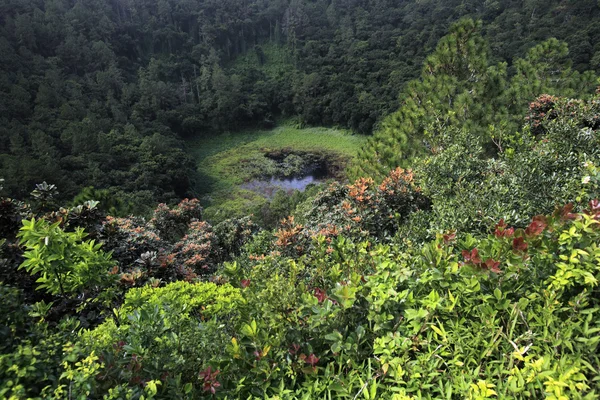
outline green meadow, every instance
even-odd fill
[[[186,147],[196,161],[198,175],[195,184],[196,193],[206,207],[207,215],[220,219],[218,215],[236,216],[253,209],[266,201],[264,197],[254,192],[241,188],[242,184],[269,174],[269,160],[264,154],[280,150],[289,150],[310,153],[326,154],[330,158],[342,163],[350,162],[356,155],[360,146],[367,140],[365,136],[355,135],[346,130],[331,128],[297,128],[289,126],[280,126],[270,130],[250,130],[196,138],[189,140]]]

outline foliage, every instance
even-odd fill
[[[113,216],[122,216],[126,207],[122,202],[122,200],[113,196],[108,189],[95,189],[92,185],[84,188],[73,198],[72,204],[77,205],[85,204],[87,202],[94,201],[98,203],[97,205],[98,209],[106,214],[109,214]]]
[[[550,39],[530,49],[526,57],[514,60],[516,72],[509,75],[507,63],[491,64],[487,44],[481,35],[481,23],[466,19],[453,25],[448,35],[441,39],[434,52],[425,60],[420,78],[410,82],[401,96],[401,107],[382,122],[381,128],[361,150],[352,175],[359,176],[381,177],[389,170],[409,163],[419,156],[435,154],[445,145],[443,138],[453,132],[453,128],[469,130],[487,153],[502,151],[502,133],[508,134],[517,129],[521,123],[521,116],[529,102],[536,97],[546,93],[570,96],[576,93],[582,97],[594,88],[596,77],[592,72],[581,74],[571,69],[565,56],[568,52],[566,44],[555,39]]]
[[[145,253],[154,251],[161,255],[168,251],[168,244],[161,239],[156,231],[147,225],[146,221],[142,218],[138,217],[124,218],[116,218],[108,216],[104,222],[100,237],[106,248],[111,251],[114,259],[118,260],[123,270],[128,271],[134,267],[136,261]]]
[[[175,268],[178,279],[192,280],[198,276],[207,276],[213,273],[216,268],[216,264],[219,256],[217,246],[217,238],[213,231],[212,227],[206,222],[192,222],[186,235],[173,246],[173,250],[166,259],[166,268]]]
[[[69,295],[76,295],[84,290],[97,289],[105,284],[108,279],[109,268],[113,265],[110,255],[99,250],[102,245],[91,240],[85,241],[85,234],[83,228],[76,228],[75,232],[65,232],[61,230],[58,223],[50,224],[43,220],[23,221],[23,225],[18,236],[26,249],[24,256],[25,260],[19,268],[24,268],[31,274],[40,275],[36,282],[40,284],[37,289],[42,289],[51,294],[64,296]]]
[[[597,96],[587,101],[543,96],[531,104],[527,127],[518,134],[504,134],[502,142],[503,151],[493,160],[487,156],[481,139],[468,130],[448,130],[437,153],[419,161],[417,179],[423,187],[423,194],[432,200],[432,213],[419,215],[422,219],[405,227],[405,233],[416,239],[414,232],[425,228],[429,231],[429,237],[436,232],[444,232],[453,229],[463,232],[484,232],[502,217],[509,223],[522,227],[527,225],[530,214],[551,212],[556,205],[576,201],[585,203],[599,194],[590,177],[582,180],[588,174],[586,170],[599,162],[597,114],[600,110]]]
[[[157,392],[153,393],[161,398],[194,397],[203,392],[203,384],[198,374],[206,366],[213,364],[222,355],[232,327],[236,319],[236,310],[242,301],[239,290],[227,285],[217,286],[211,283],[192,284],[184,282],[176,282],[161,288],[146,287],[133,289],[128,292],[115,318],[92,330],[82,333],[81,341],[93,358],[85,359],[70,363],[53,395],[58,399],[74,382],[77,395],[109,392],[118,389],[137,397],[144,393],[150,382],[155,382]],[[78,368],[79,363],[87,363],[86,368]]]
[[[97,238],[106,214],[102,212],[99,206],[99,202],[93,200],[89,200],[81,204],[68,208],[61,207],[56,210],[51,211],[44,214],[37,215],[49,222],[59,222],[61,227],[66,230],[73,230],[78,227],[84,229],[93,239]]]
[[[0,397],[9,399],[30,398],[41,398],[40,395],[45,387],[56,385],[62,370],[62,364],[65,349],[71,348],[70,341],[76,338],[74,334],[78,327],[78,322],[72,319],[66,319],[54,327],[50,327],[44,320],[45,312],[49,308],[47,304],[39,303],[28,305],[24,303],[23,295],[19,290],[0,284],[0,293],[2,297],[0,320],[0,329],[4,341],[0,347]],[[73,353],[65,356],[68,358],[77,354]]]
[[[288,398],[334,396],[352,398],[366,389],[384,398],[400,393],[418,398],[457,396],[463,398],[508,397],[592,397],[597,389],[595,373],[600,361],[597,356],[599,326],[593,318],[599,307],[595,294],[600,271],[597,267],[598,222],[595,218],[598,206],[595,200],[583,214],[572,213],[570,207],[559,209],[551,216],[534,218],[526,229],[512,229],[501,221],[494,233],[479,239],[469,236],[459,241],[451,235],[440,235],[434,242],[398,253],[388,246],[369,248],[367,243],[355,244],[341,238],[334,240],[331,253],[324,238],[307,259],[284,260],[276,256],[267,257],[249,272],[229,265],[230,277],[240,279],[248,303],[247,320],[230,344],[231,365],[219,367],[221,390],[236,397],[284,395]]]
[[[165,204],[159,204],[154,213],[150,223],[158,232],[161,237],[166,240],[173,241],[179,239],[186,231],[191,222],[202,220],[202,208],[198,199],[184,199],[176,206],[171,209]]]
[[[195,173],[190,157],[184,152],[180,138],[212,134],[216,131],[238,129],[250,125],[271,126],[276,117],[295,118],[301,126],[312,125],[341,126],[363,133],[370,133],[386,115],[399,107],[398,95],[410,80],[416,78],[424,61],[451,24],[464,17],[485,21],[482,36],[489,41],[491,63],[503,62],[520,69],[516,60],[542,38],[555,37],[568,43],[574,71],[597,70],[600,51],[597,42],[599,9],[595,0],[527,2],[459,0],[344,2],[326,0],[264,1],[210,0],[199,2],[166,0],[117,4],[108,0],[80,3],[63,0],[3,0],[0,4],[2,19],[0,30],[0,136],[7,139],[0,144],[0,165],[9,196],[22,198],[34,184],[44,180],[60,187],[60,202],[69,201],[91,184],[99,191],[105,190],[128,211],[145,215],[156,202],[170,203],[189,195]],[[539,68],[550,73],[554,68]]]
[[[0,197],[0,237],[5,238],[9,238],[11,239],[15,237],[21,225],[21,221],[28,216],[29,212],[28,206],[22,202],[9,198]]]
[[[243,218],[226,220],[218,224],[214,228],[214,233],[216,237],[217,245],[221,253],[220,259],[229,260],[239,255],[246,243],[248,243],[260,230],[259,226],[254,223],[251,217],[245,217]]]
[[[171,1],[122,3],[0,0],[0,106],[0,136],[0,163],[9,193],[21,193],[39,179],[58,180],[37,185],[29,205],[7,198],[0,199],[0,297],[0,398],[67,398],[144,399],[219,398],[276,399],[556,398],[591,399],[599,393],[600,166],[598,137],[600,96],[589,93],[594,73],[582,73],[595,59],[597,2],[406,1],[348,2],[328,1]],[[281,127],[275,130],[197,139],[193,151],[199,156],[202,191],[229,201],[204,212],[198,200],[181,200],[193,183],[190,163],[177,137],[256,123],[269,127],[280,114],[298,127],[324,122],[368,132],[384,113],[399,106],[364,149],[354,174],[364,175],[357,180],[270,199],[238,187],[251,179],[307,172],[315,163],[337,178],[362,139],[333,130]],[[429,57],[424,57],[450,23],[464,16],[482,16],[486,25],[467,18],[452,26]],[[150,218],[105,216],[106,210],[149,215],[153,202],[162,202]],[[17,267],[38,277],[37,298]],[[274,230],[261,229],[246,212],[258,210],[257,221],[268,229],[276,218],[283,218]],[[552,38],[532,48],[532,40],[552,32],[571,45]],[[246,196],[242,202],[222,194],[229,189]],[[78,193],[75,205],[57,207]],[[410,160],[412,169],[397,167]]]
[[[372,179],[362,178],[350,185],[334,183],[299,208],[297,214],[301,214],[297,221],[292,217],[283,220],[275,233],[276,239],[274,243],[276,249],[286,254],[304,254],[312,243],[311,237],[324,236],[328,241],[339,235],[374,240],[390,240],[412,212],[429,209],[429,200],[421,194],[421,190],[414,181],[413,171],[399,168],[390,173],[380,185],[375,185]]]

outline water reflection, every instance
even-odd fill
[[[242,188],[256,192],[270,198],[274,196],[277,191],[282,190],[286,191],[289,194],[296,190],[300,191],[304,191],[308,185],[321,182],[320,180],[313,175],[309,175],[301,178],[277,178],[273,177],[268,180],[252,180],[242,185]]]

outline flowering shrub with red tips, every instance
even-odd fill
[[[508,228],[504,220],[505,219],[501,219],[499,223],[496,225],[494,233],[496,237],[500,238],[501,237],[512,237],[514,233],[514,228]]]
[[[303,354],[300,355],[300,359],[301,359],[305,362],[312,367],[315,367],[318,362],[319,362],[319,358],[317,357],[312,353],[308,356],[308,357]]]

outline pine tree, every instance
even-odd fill
[[[401,98],[401,108],[383,121],[381,128],[359,153],[360,162],[350,171],[352,176],[383,176],[390,170],[398,166],[405,166],[414,156],[435,150],[436,140],[442,130],[451,124],[460,124],[475,115],[480,115],[484,106],[479,99],[483,97],[490,84],[490,77],[502,80],[495,71],[501,71],[501,67],[491,71],[488,67],[488,54],[487,45],[480,33],[481,23],[466,18],[452,26],[448,35],[441,39],[434,53],[427,58],[424,64],[420,79],[411,81]]]
[[[401,98],[401,107],[383,121],[380,129],[359,152],[358,161],[349,173],[351,177],[367,176],[380,177],[399,166],[408,167],[416,156],[439,152],[441,144],[440,139],[451,132],[450,127],[466,129],[478,136],[490,155],[503,150],[494,136],[499,132],[515,132],[523,123],[523,117],[529,103],[542,94],[585,97],[586,93],[592,94],[596,77],[592,72],[580,73],[571,69],[567,59],[568,51],[567,44],[552,38],[532,48],[525,58],[515,60],[516,74],[509,80],[506,62],[490,66],[488,45],[480,33],[481,23],[466,18],[452,26],[449,34],[441,39],[434,53],[425,60],[420,78],[409,82]]]

